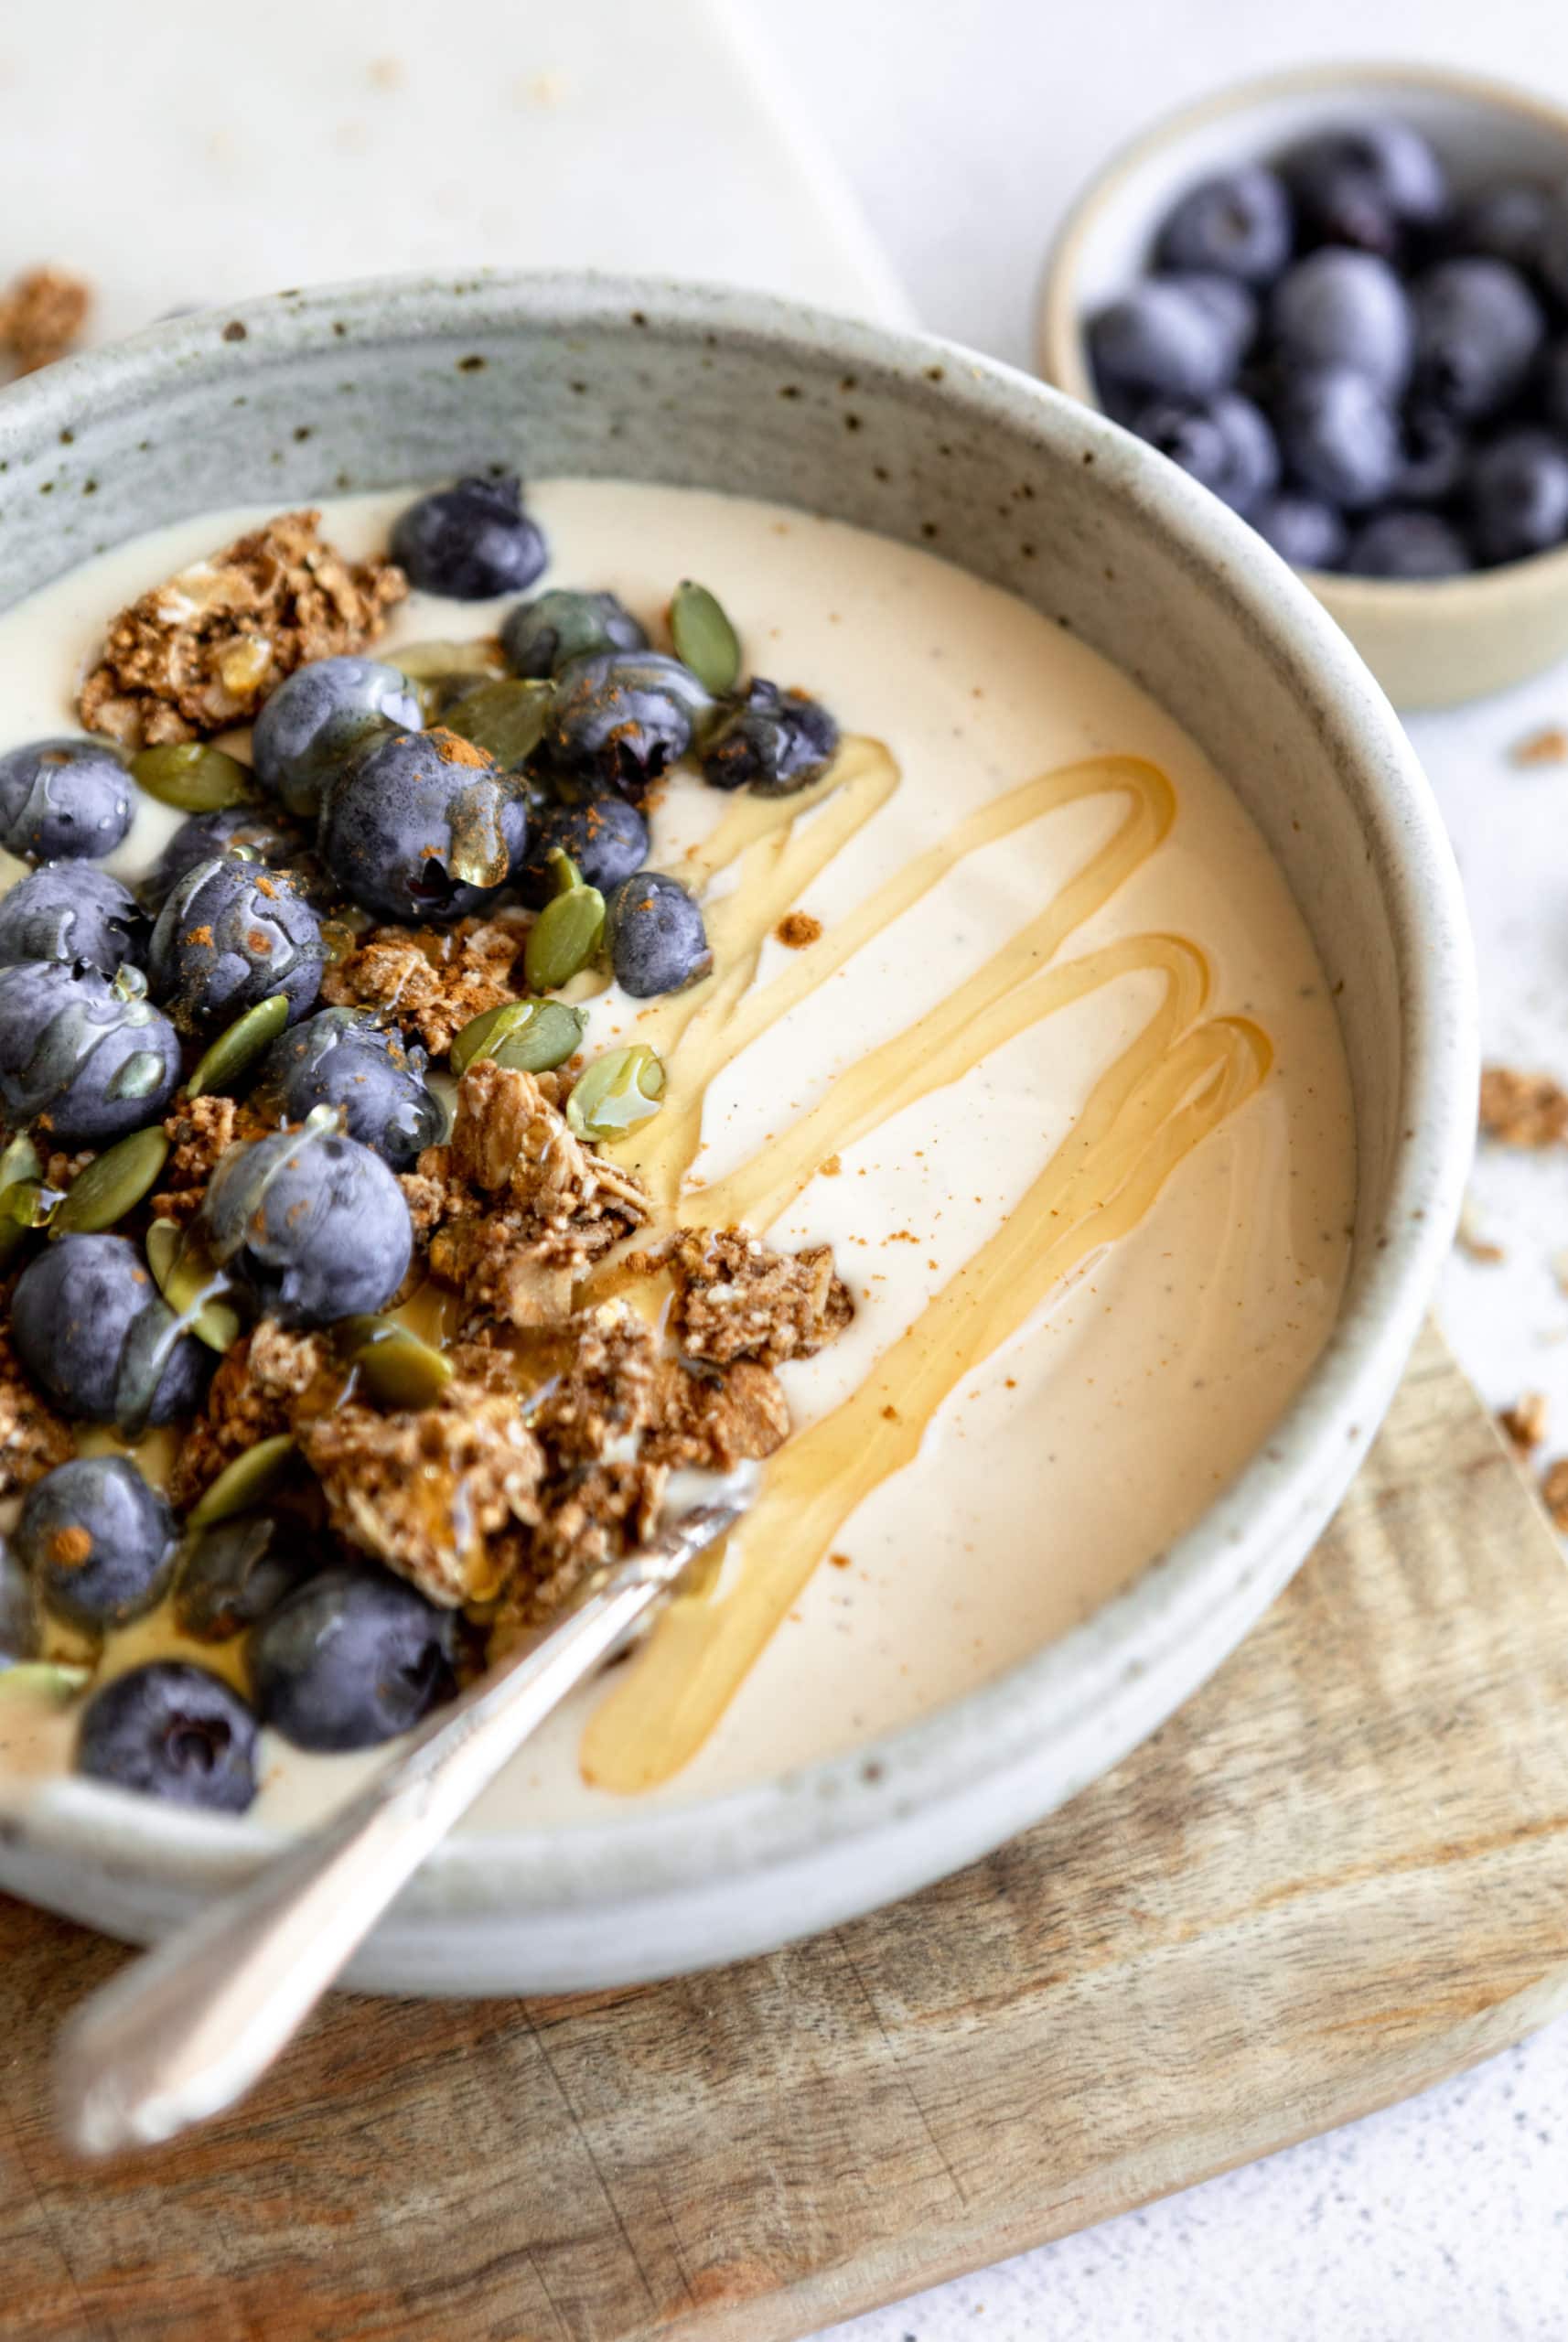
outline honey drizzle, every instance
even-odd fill
[[[931,1090],[955,1080],[1024,1028],[1124,973],[1160,972],[1166,982],[1159,1008],[1095,1083],[1080,1116],[1004,1224],[942,1286],[844,1402],[788,1442],[768,1465],[737,1566],[712,1559],[589,1719],[580,1753],[584,1778],[605,1789],[631,1794],[665,1781],[696,1754],[855,1507],[916,1455],[928,1424],[957,1383],[1017,1332],[1055,1287],[1140,1221],[1178,1165],[1262,1083],[1273,1058],[1267,1037],[1248,1019],[1226,1016],[1197,1024],[1210,984],[1205,955],[1184,938],[1153,935],[1120,940],[1057,969],[1044,964],[1159,844],[1175,817],[1174,793],[1163,772],[1140,758],[1101,757],[1043,775],[988,804],[902,868],[758,994],[750,990],[762,940],[785,908],[897,786],[897,768],[877,744],[857,741],[851,770],[834,769],[810,800],[789,800],[782,830],[778,801],[736,805],[687,866],[688,876],[711,878],[739,860],[740,882],[708,920],[723,974],[649,1014],[670,1069],[672,1107],[618,1152],[642,1172],[664,1217],[766,1228],[806,1186],[820,1163]],[[1117,790],[1131,800],[1119,828],[1048,904],[946,1001],[852,1067],[789,1132],[693,1200],[680,1192],[700,1137],[703,1093],[718,1072],[970,854],[1065,803]],[[837,793],[839,800],[796,840],[794,820]]]

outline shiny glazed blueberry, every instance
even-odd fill
[[[549,769],[620,790],[635,800],[693,746],[697,728],[712,711],[712,697],[691,671],[671,657],[655,652],[613,652],[575,661],[561,672],[541,744],[541,762]]]
[[[150,987],[183,1033],[201,1033],[265,999],[281,995],[288,1000],[291,1022],[306,1014],[317,996],[325,954],[317,915],[288,872],[267,870],[237,855],[225,854],[195,865],[176,884],[157,917],[147,951]]]
[[[701,909],[685,887],[670,876],[646,870],[625,880],[609,897],[606,909],[605,938],[617,983],[634,997],[646,998],[677,991],[699,980],[711,970],[713,960]]]
[[[222,1520],[197,1535],[180,1569],[173,1597],[174,1613],[182,1633],[202,1641],[223,1641],[255,1626],[321,1567],[321,1555],[301,1522],[291,1516],[248,1510]]]
[[[1143,410],[1133,420],[1133,429],[1143,438],[1239,512],[1249,513],[1261,497],[1275,487],[1279,475],[1279,455],[1273,431],[1262,410],[1251,401],[1236,392],[1224,392],[1203,405],[1186,406],[1172,402]]]
[[[91,1778],[180,1803],[227,1812],[245,1811],[254,1797],[257,1719],[248,1703],[222,1679],[203,1667],[181,1661],[154,1661],[113,1678],[92,1695],[82,1713],[77,1753],[77,1769]]]
[[[703,757],[703,776],[709,785],[726,790],[746,787],[761,795],[786,795],[810,785],[826,770],[837,749],[840,736],[835,720],[820,703],[797,691],[782,692],[771,682],[757,677],[726,714],[709,739]]]
[[[527,678],[551,678],[575,659],[611,651],[636,651],[647,649],[648,639],[642,627],[612,593],[576,591],[555,588],[512,610],[501,628],[501,645],[515,674]]]
[[[399,1168],[409,1165],[424,1147],[438,1143],[446,1124],[444,1108],[423,1080],[428,1061],[423,1049],[406,1046],[397,1033],[376,1026],[365,1012],[337,1005],[323,1009],[274,1042],[262,1061],[251,1104],[284,1122],[301,1123],[317,1106],[340,1108],[347,1133]]]
[[[417,728],[422,721],[420,704],[405,675],[393,666],[369,658],[344,655],[318,661],[298,668],[270,694],[256,721],[251,747],[257,778],[295,817],[315,817],[328,776],[349,745],[381,722],[404,729]]]
[[[177,1085],[180,1070],[179,1042],[168,1019],[142,995],[135,971],[114,982],[95,969],[55,962],[27,962],[0,967],[0,1110],[14,1129],[47,1113],[51,1138],[68,1146],[99,1145],[158,1118]]]
[[[107,855],[126,836],[134,813],[134,788],[118,757],[103,741],[58,736],[19,747],[0,757],[0,845],[28,860],[92,857]]]
[[[1293,237],[1290,204],[1283,184],[1274,172],[1260,166],[1244,166],[1209,176],[1189,189],[1167,215],[1158,233],[1156,258],[1165,269],[1212,271],[1251,283],[1265,283],[1279,274],[1290,257]]]
[[[408,1206],[393,1172],[367,1145],[338,1133],[327,1114],[318,1122],[233,1147],[220,1159],[195,1225],[211,1257],[257,1308],[288,1327],[318,1327],[349,1315],[378,1313],[402,1285],[413,1253]]]
[[[650,842],[648,825],[639,811],[620,794],[561,779],[552,797],[536,804],[532,816],[528,856],[517,876],[524,902],[540,908],[555,890],[551,855],[562,852],[575,864],[584,883],[607,896],[615,886],[646,864]]]
[[[109,976],[124,964],[138,964],[145,955],[149,927],[129,889],[106,871],[81,860],[45,863],[0,897],[0,964],[32,961],[57,961],[90,966]]]
[[[498,478],[465,478],[450,488],[427,494],[403,512],[392,532],[391,553],[415,588],[460,600],[477,600],[526,589],[543,570],[548,556],[542,532],[522,509],[521,483],[514,475]]]
[[[138,882],[137,896],[149,911],[156,915],[180,877],[199,864],[230,853],[271,869],[292,866],[306,853],[303,837],[272,808],[237,806],[189,816],[175,831],[147,876]]]
[[[265,1723],[300,1747],[329,1751],[371,1746],[406,1731],[453,1692],[454,1618],[427,1603],[411,1585],[376,1568],[330,1567],[291,1595],[252,1634],[249,1653],[254,1695]]]
[[[16,1549],[48,1607],[83,1628],[101,1629],[119,1625],[149,1607],[161,1596],[177,1550],[174,1517],[167,1504],[127,1458],[100,1456],[74,1458],[54,1468],[27,1491],[16,1530]]]
[[[70,1417],[133,1428],[167,1422],[199,1406],[214,1355],[191,1335],[178,1331],[174,1313],[158,1295],[140,1249],[124,1237],[105,1233],[70,1235],[51,1243],[24,1268],[13,1294],[11,1328],[18,1358],[32,1380]]]
[[[357,903],[389,919],[415,922],[451,922],[483,908],[521,863],[528,845],[528,800],[521,782],[499,772],[491,757],[455,734],[439,728],[427,733],[392,733],[348,759],[329,782],[322,806],[319,849],[336,881]]]

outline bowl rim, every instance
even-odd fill
[[[65,360],[0,393],[0,451],[40,450],[94,403],[113,414],[209,381],[230,392],[235,376],[323,346],[390,353],[409,340],[636,325],[712,351],[714,338],[775,353],[806,378],[858,367],[961,413],[977,430],[1022,431],[1112,480],[1144,526],[1208,574],[1239,623],[1261,633],[1314,706],[1326,757],[1358,767],[1368,783],[1369,852],[1379,848],[1406,1012],[1402,1116],[1380,1236],[1352,1270],[1339,1317],[1307,1377],[1273,1430],[1194,1525],[1081,1624],[957,1700],[848,1752],[716,1796],[585,1822],[449,1836],[399,1902],[399,1912],[504,1918],[602,1912],[610,1906],[785,1876],[813,1857],[932,1825],[936,1815],[984,1799],[994,1824],[966,1830],[964,1861],[975,1858],[1060,1799],[1039,1800],[1022,1819],[1002,1792],[1051,1750],[1081,1743],[1087,1719],[1242,1607],[1245,1626],[1288,1574],[1269,1558],[1334,1481],[1336,1498],[1369,1442],[1421,1325],[1457,1219],[1472,1144],[1477,1044],[1473,962],[1458,876],[1431,789],[1388,701],[1337,626],[1279,557],[1217,500],[1104,417],[1027,373],[932,335],[857,322],[774,296],[644,278],[479,270],[463,277],[391,276],[269,296],[158,325],[122,344]],[[235,1882],[294,1838],[254,1819],[189,1811],[75,1778],[52,1784],[5,1825],[32,1846],[186,1891]],[[946,1858],[912,1867],[926,1878],[956,1865]],[[1199,1680],[1189,1674],[1155,1721]]]
[[[1043,380],[1102,414],[1085,353],[1077,289],[1082,250],[1103,207],[1136,171],[1197,130],[1285,96],[1412,91],[1454,98],[1526,118],[1561,138],[1568,180],[1568,104],[1559,104],[1509,81],[1444,65],[1375,61],[1288,68],[1246,78],[1157,116],[1113,152],[1078,194],[1047,248],[1037,287],[1033,344]],[[1568,591],[1568,543],[1515,561],[1447,578],[1423,580],[1371,578],[1303,567],[1294,572],[1350,618],[1396,607],[1408,612],[1417,596],[1454,607],[1480,598],[1497,604],[1523,580],[1531,592]]]

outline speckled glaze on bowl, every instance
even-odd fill
[[[1307,919],[1340,1004],[1359,1122],[1360,1187],[1353,1266],[1337,1332],[1274,1435],[1196,1527],[1085,1624],[977,1692],[871,1746],[712,1801],[577,1827],[450,1840],[396,1905],[351,1971],[360,1986],[432,1994],[564,1988],[653,1978],[768,1949],[891,1899],[980,1855],[1073,1794],[1141,1741],[1220,1662],[1297,1566],[1339,1500],[1394,1390],[1450,1238],[1470,1148],[1476,1065],[1471,962],[1455,872],[1428,789],[1385,698],[1309,594],[1259,540],[1177,470],[1085,408],[961,349],[750,297],[646,283],[507,276],[321,290],[184,321],[46,372],[0,396],[0,514],[7,603],[135,531],[244,499],[295,500],[438,477],[499,457],[532,473],[621,474],[777,498],[938,550],[1074,628],[1147,687],[1208,750],[1263,829]],[[149,1939],[250,1870],[278,1841],[253,1821],[196,1815],[76,1780],[51,1785],[0,1832],[0,1885],[132,1939]]]
[[[1155,227],[1186,188],[1209,172],[1242,161],[1265,160],[1312,130],[1392,113],[1426,134],[1462,190],[1498,174],[1568,180],[1568,112],[1526,92],[1462,72],[1415,66],[1345,65],[1274,75],[1235,87],[1159,122],[1111,161],[1079,199],[1048,256],[1037,316],[1038,360],[1044,378],[1076,398],[1098,403],[1082,336],[1086,316],[1131,285],[1146,265]],[[1568,655],[1568,545],[1498,569],[1422,584],[1304,572],[1307,583],[1349,637],[1397,705],[1412,709],[1455,705],[1520,681]]]

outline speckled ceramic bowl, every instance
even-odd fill
[[[1231,89],[1160,122],[1116,156],[1087,188],[1064,224],[1047,262],[1036,322],[1039,362],[1044,377],[1076,398],[1098,403],[1082,337],[1085,318],[1143,274],[1156,226],[1185,188],[1211,171],[1242,161],[1265,160],[1312,130],[1391,113],[1428,136],[1462,190],[1498,175],[1568,179],[1568,112],[1529,94],[1464,73],[1412,66],[1346,65],[1276,75]],[[1305,572],[1306,582],[1345,630],[1396,704],[1412,709],[1456,704],[1533,675],[1568,653],[1568,550],[1567,546],[1496,569],[1438,582],[1412,583]]]
[[[1360,1185],[1353,1267],[1337,1330],[1275,1434],[1194,1529],[1087,1623],[964,1700],[869,1747],[715,1800],[564,1830],[453,1839],[427,1865],[355,1963],[359,1984],[424,1993],[499,1992],[647,1979],[768,1949],[895,1897],[978,1856],[1076,1792],[1153,1730],[1224,1658],[1299,1563],[1337,1503],[1392,1393],[1451,1237],[1474,1123],[1475,1042],[1469,950],[1454,866],[1428,789],[1384,697],[1311,596],[1251,533],[1176,469],[1083,407],[962,350],[760,300],[645,283],[499,277],[318,291],[185,321],[49,371],[0,396],[0,515],[7,603],[134,532],[242,499],[292,500],[449,475],[463,463],[503,456],[530,473],[617,473],[778,498],[943,552],[1076,629],[1146,686],[1215,757],[1268,837],[1308,921],[1340,1005],[1359,1126]],[[130,1939],[148,1939],[250,1870],[277,1842],[256,1823],[196,1815],[75,1780],[51,1786],[0,1832],[0,1885]]]

